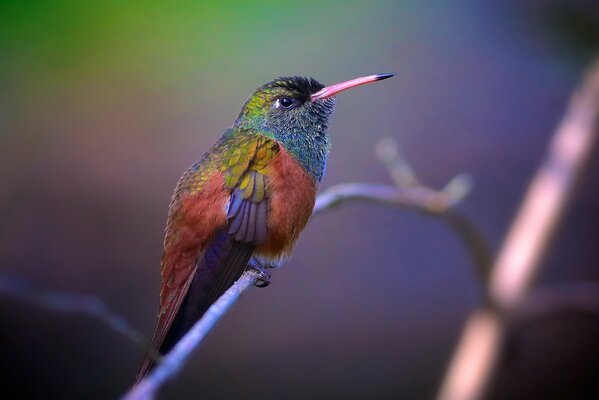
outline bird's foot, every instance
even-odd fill
[[[256,270],[259,274],[259,276],[255,286],[261,288],[268,287],[271,283],[271,274],[267,267],[266,267],[260,262],[253,258],[252,258],[248,264],[248,268]]]

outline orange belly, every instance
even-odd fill
[[[279,152],[269,164],[266,176],[268,177],[267,192],[269,196],[269,204],[267,225],[269,234],[266,243],[258,246],[254,254],[260,258],[276,261],[289,255],[300,233],[307,223],[313,211],[317,189],[314,181],[294,158],[281,148]]]

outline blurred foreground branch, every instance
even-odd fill
[[[488,290],[488,302],[473,312],[466,323],[462,337],[449,367],[439,394],[438,400],[479,400],[483,397],[499,355],[509,317],[524,303],[530,285],[539,268],[540,263],[556,230],[567,203],[573,192],[575,184],[583,169],[595,144],[599,130],[599,59],[597,59],[574,94],[565,115],[552,140],[547,157],[532,181],[522,205],[510,229],[494,264]]]

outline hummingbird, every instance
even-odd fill
[[[392,77],[392,74],[376,74],[325,87],[313,78],[297,77],[281,77],[261,86],[249,97],[231,128],[226,130],[218,142],[183,174],[176,187],[170,203],[161,260],[161,287],[158,320],[151,343],[162,354],[167,353],[220,296],[249,268],[258,269],[261,278],[256,285],[264,287],[270,283],[269,269],[276,268],[288,256],[312,213],[319,184],[325,173],[327,159],[331,146],[327,130],[335,107],[335,95],[345,90]],[[146,355],[137,376],[138,383],[152,369],[154,361]]]

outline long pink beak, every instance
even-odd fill
[[[315,93],[311,95],[311,100],[313,101],[330,97],[340,92],[351,88],[370,83],[386,79],[395,76],[392,74],[377,74],[368,76],[356,78],[351,80],[333,85],[326,87]]]

